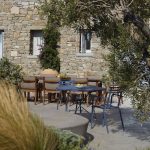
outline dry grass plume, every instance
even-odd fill
[[[33,115],[29,112],[26,99],[23,98],[22,95],[17,92],[14,86],[7,83],[3,81],[0,81],[0,149],[3,150],[55,150],[57,146],[58,142],[58,138],[56,134],[50,129],[46,128],[44,124],[37,116]]]

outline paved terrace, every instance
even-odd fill
[[[141,126],[141,125],[133,116],[133,110],[132,108],[129,100],[124,100],[124,104],[121,105],[123,118],[124,120],[125,127],[125,131],[123,133],[121,126],[119,115],[117,111],[109,113],[109,119],[108,124],[109,130],[109,134],[107,134],[106,128],[102,126],[101,115],[100,115],[97,110],[97,116],[99,119],[96,123],[95,127],[92,130],[89,125],[87,132],[87,134],[90,140],[91,140],[89,143],[89,147],[93,150],[140,150],[144,148],[150,147],[150,121],[145,123]],[[59,128],[70,125],[71,126],[73,122],[77,122],[81,121],[81,116],[79,120],[77,116],[74,116],[73,111],[67,112],[65,112],[65,107],[60,105],[59,110],[56,110],[56,103],[50,103],[45,105],[41,104],[36,105],[35,106],[33,102],[29,102],[29,106],[32,112],[34,112],[40,116],[44,120],[45,124],[50,125],[50,124],[54,125],[54,124]],[[87,113],[83,112],[82,116],[85,117],[83,120],[88,117]],[[68,116],[69,115],[73,116],[75,117],[70,117],[69,122],[66,116]],[[73,110],[76,106],[72,106],[69,110]],[[86,108],[90,111],[90,107]],[[50,118],[54,118],[52,122]],[[54,116],[56,116],[56,120]],[[59,122],[58,120],[59,117]]]

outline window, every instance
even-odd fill
[[[91,38],[92,34],[91,31],[87,30],[81,30],[80,33],[80,53],[91,53]]]
[[[3,56],[3,33],[5,32],[0,30],[0,60]]]
[[[30,54],[33,55],[38,56],[40,54],[41,48],[42,47],[44,43],[43,34],[42,30],[31,30],[30,35],[30,41],[31,39],[30,44]]]

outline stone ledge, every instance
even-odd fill
[[[76,56],[79,57],[92,57],[95,56],[91,53],[76,53]]]
[[[38,56],[32,55],[28,55],[27,58],[36,59],[38,58]]]

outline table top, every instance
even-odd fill
[[[58,87],[57,86],[57,90],[62,91],[75,91],[86,92],[90,92],[103,91],[107,89],[105,88],[94,86],[81,86],[67,85],[62,85]]]

